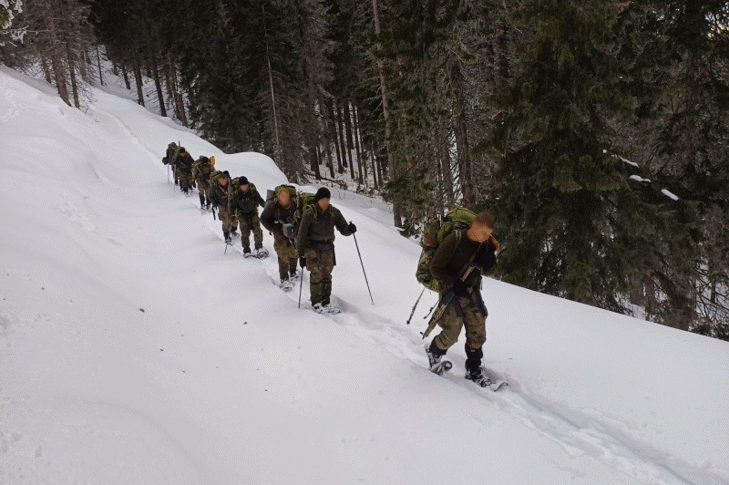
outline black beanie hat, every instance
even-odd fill
[[[317,202],[321,199],[326,198],[331,198],[331,194],[328,188],[323,187],[319,189],[318,190],[315,195],[315,202]]]
[[[240,176],[238,180],[239,180],[239,185],[245,185],[249,184],[249,183],[248,179],[244,176]]]

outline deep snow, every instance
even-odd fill
[[[346,312],[330,318],[297,307],[298,291],[279,291],[271,236],[265,234],[264,244],[273,256],[263,261],[242,258],[239,245],[225,252],[219,223],[197,209],[197,197],[186,198],[174,189],[160,160],[169,141],[179,141],[194,155],[215,155],[218,166],[248,177],[262,190],[286,181],[268,157],[253,153],[226,155],[185,129],[121,97],[93,89],[95,99],[85,113],[68,107],[44,84],[0,66],[0,483],[183,484],[440,484],[444,483],[553,484],[729,484],[729,344],[484,279],[483,294],[489,310],[485,363],[495,376],[509,379],[510,388],[495,394],[463,380],[463,339],[449,353],[455,365],[447,379],[428,373],[420,332],[435,295],[424,296],[410,326],[404,324],[421,289],[413,277],[419,246],[397,235],[385,203],[333,188],[333,203],[358,226],[357,237],[376,305],[370,303],[353,238],[338,237],[333,298]]]

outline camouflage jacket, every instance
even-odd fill
[[[193,179],[202,184],[205,185],[209,183],[209,179],[214,169],[210,162],[202,159],[198,159],[194,164],[192,169],[192,173]]]
[[[318,248],[333,247],[334,236],[334,226],[343,236],[348,236],[352,234],[349,230],[348,223],[338,209],[331,205],[326,211],[322,211],[318,203],[306,208],[300,221],[296,240],[296,244],[299,254],[303,254],[306,248]]]
[[[495,262],[488,268],[479,267],[481,252],[493,252],[495,248],[491,241],[481,243],[470,240],[464,230],[460,235],[458,231],[454,231],[443,240],[436,251],[430,263],[430,269],[432,276],[440,283],[440,288],[447,289],[451,288],[460,274],[469,263],[477,270],[470,273],[464,282],[466,286],[476,288],[480,286],[481,276],[491,274],[495,269]]]
[[[264,227],[275,235],[280,234],[290,238],[293,235],[287,235],[285,228],[291,228],[293,231],[294,220],[294,216],[297,206],[293,200],[292,200],[289,208],[285,209],[281,207],[277,200],[274,199],[268,202],[265,206],[263,211],[260,216],[260,222]]]
[[[239,189],[234,190],[231,197],[231,210],[241,214],[251,214],[255,212],[257,206],[264,207],[264,201],[254,186],[250,183],[248,192],[243,192]]]
[[[190,155],[187,153],[183,155],[178,154],[174,163],[176,170],[181,171],[188,173],[191,173],[194,161]]]
[[[229,206],[229,191],[231,187],[230,180],[226,186],[222,186],[220,183],[216,182],[211,185],[208,191],[207,198],[216,206],[222,206],[227,209]]]

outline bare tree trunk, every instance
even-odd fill
[[[52,79],[51,70],[45,57],[41,57],[41,64],[45,79],[48,84],[52,84]]]
[[[272,114],[274,123],[275,139],[275,143],[276,145],[274,151],[275,157],[280,164],[281,160],[281,148],[279,130],[279,123],[277,110],[276,99],[273,81],[273,76],[268,43],[266,43],[266,53],[268,74],[272,107]]]
[[[126,69],[126,64],[123,60],[120,67],[123,75],[123,78],[125,82],[126,89],[131,90],[130,79],[129,81],[128,73]]]
[[[358,168],[358,184],[363,184],[367,187],[366,172],[366,164],[362,162],[364,157],[360,141],[360,136],[361,136],[357,109],[354,105],[352,108],[353,113],[354,131],[354,138]],[[363,168],[364,170],[364,177],[363,174]]]
[[[342,154],[342,162],[343,168],[340,172],[341,174],[345,174],[345,170],[348,166],[348,162],[347,155],[349,151],[347,147],[346,139],[345,134],[345,128],[343,120],[343,112],[342,103],[338,103],[336,112],[337,118],[337,129],[339,136],[340,143],[340,147]]]
[[[342,160],[342,156],[343,152],[340,151],[339,139],[337,129],[337,118],[335,114],[335,108],[334,106],[335,100],[331,99],[328,105],[330,117],[332,121],[330,129],[335,148],[335,152],[337,161],[337,173],[343,173]],[[331,177],[334,177],[333,173]]]
[[[472,207],[475,200],[471,161],[469,155],[468,137],[466,119],[466,104],[464,94],[463,80],[458,61],[455,57],[451,56],[448,62],[449,78],[453,97],[454,117],[454,129],[456,141],[457,155],[463,199],[462,200],[463,205],[467,207]]]
[[[50,0],[46,0],[45,5],[47,14],[46,18],[48,31],[50,51],[51,66],[58,93],[61,98],[66,104],[70,106],[69,96],[66,83],[65,74],[65,68],[61,51],[59,44],[58,31],[54,14],[55,10],[52,7]]]
[[[66,41],[66,52],[68,69],[71,83],[73,100],[76,108],[79,109],[80,107],[79,93],[78,86],[76,78],[74,56],[71,50],[71,43]]]
[[[155,84],[156,90],[158,97],[160,112],[161,116],[167,117],[164,95],[162,89],[160,77],[157,62],[156,55],[151,56],[151,64],[153,77]]]
[[[350,167],[350,176],[353,181],[356,177],[352,152],[354,148],[352,128],[352,116],[350,106],[350,101],[346,100],[343,107],[343,114],[345,123],[344,127],[346,131],[346,141],[347,151]]]
[[[383,115],[385,123],[385,146],[388,162],[389,176],[391,180],[397,179],[397,175],[394,158],[390,145],[392,134],[392,124],[389,105],[388,91],[384,71],[384,63],[378,56],[377,66],[380,79],[380,84],[383,107]],[[380,40],[381,35],[380,14],[378,0],[372,0],[376,39]],[[395,227],[402,228],[402,222],[400,205],[398,201],[393,201],[393,217]],[[376,49],[378,52],[381,48],[378,42]]]
[[[188,125],[183,98],[179,88],[179,84],[177,78],[176,68],[168,53],[168,72],[172,82],[173,95],[178,117],[183,126],[187,127]]]
[[[97,44],[96,47],[97,60],[99,75],[100,81],[100,85],[103,86],[104,84],[103,76],[100,58],[99,46]]]
[[[329,112],[328,104],[321,93],[318,94],[319,101],[321,121],[323,125],[322,135],[327,166],[329,169],[331,178],[334,178],[333,163],[331,151],[331,146],[330,135],[331,131],[329,128],[327,119]]]
[[[138,97],[138,102],[141,106],[145,106],[145,103],[143,89],[143,81],[140,63],[136,49],[133,55],[133,68]]]

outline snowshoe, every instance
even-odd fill
[[[330,304],[325,304],[317,303],[313,305],[314,311],[319,314],[330,315],[341,313],[341,309],[337,307]]]
[[[479,370],[474,372],[467,372],[465,376],[466,379],[474,382],[481,387],[490,387],[493,383],[489,377],[485,375]]]
[[[438,375],[442,375],[448,371],[452,368],[452,363],[448,360],[443,360],[444,355],[437,355],[430,351],[430,344],[425,344],[425,350],[429,360],[429,369],[434,373]]]
[[[255,257],[259,259],[264,259],[268,257],[269,253],[266,248],[257,248],[255,253]]]
[[[475,372],[466,372],[465,378],[474,382],[483,388],[487,388],[495,392],[499,390],[503,387],[508,386],[508,382],[499,379],[493,380],[489,377],[483,372],[483,368],[482,368]]]
[[[285,291],[288,291],[292,290],[295,286],[295,280],[291,278],[289,278],[282,280],[278,287]]]
[[[251,252],[250,248],[244,248],[243,251],[243,256],[246,258],[250,258],[256,256]]]

